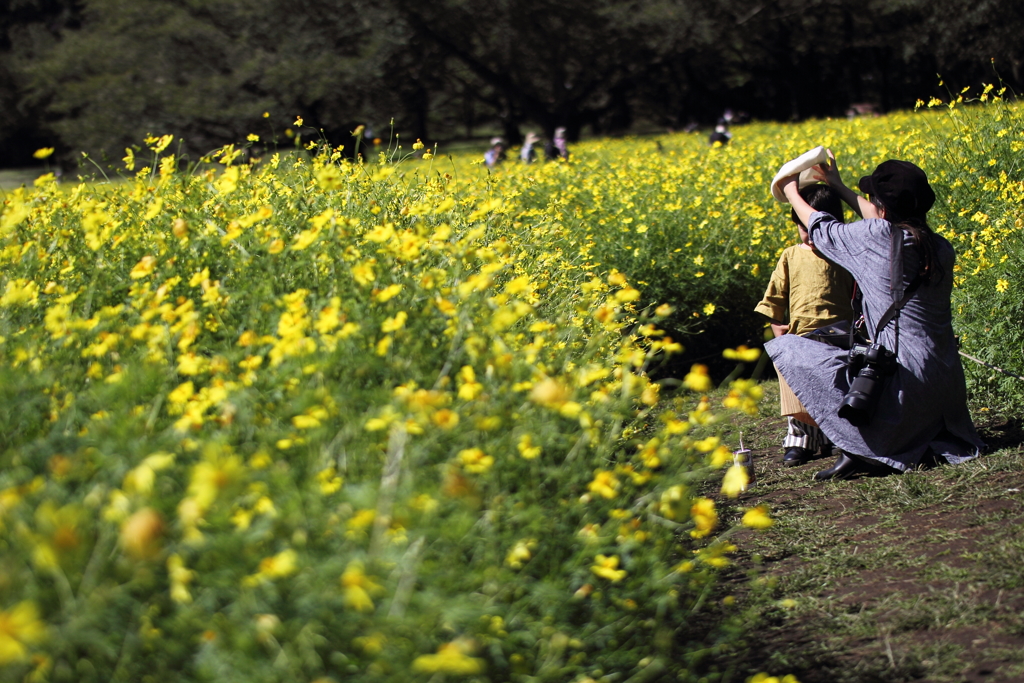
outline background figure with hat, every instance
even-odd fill
[[[520,154],[521,161],[526,164],[532,163],[537,157],[537,153],[536,146],[540,139],[534,132],[531,131],[526,134]]]
[[[859,182],[860,190],[870,196],[870,202],[844,185],[832,154],[827,163],[821,164],[816,177],[830,185],[864,219],[845,225],[826,213],[815,211],[799,194],[796,174],[773,181],[805,225],[816,248],[827,258],[849,271],[859,285],[866,333],[871,339],[871,346],[858,346],[861,355],[795,335],[785,335],[766,343],[765,348],[778,369],[817,424],[841,452],[833,466],[814,475],[817,480],[845,478],[862,471],[908,470],[933,458],[955,463],[977,457],[984,446],[973,427],[967,407],[965,380],[952,327],[951,298],[955,252],[949,241],[931,230],[926,217],[936,198],[923,170],[908,161],[888,160]],[[849,361],[863,361],[855,372]]]
[[[804,335],[853,319],[852,299],[855,282],[848,272],[823,257],[814,247],[806,228],[795,212],[791,211],[791,219],[797,226],[801,242],[784,250],[771,277],[763,298],[754,309],[768,318],[775,338],[786,334]],[[784,449],[783,464],[787,466],[802,465],[818,451],[827,456],[832,452],[832,444],[822,432],[780,374],[780,406],[782,415],[787,418],[787,432],[782,445]],[[824,148],[819,147],[784,166],[784,177],[800,171],[799,194],[814,210],[824,212],[840,222],[843,218],[843,202],[838,192],[825,184],[818,183],[811,175],[812,168],[826,158]],[[785,197],[775,190],[776,200],[785,201]]]
[[[731,140],[732,134],[728,129],[727,124],[720,120],[709,137],[708,144],[713,146],[717,143],[721,146],[726,145]]]
[[[500,137],[495,137],[490,140],[490,148],[485,152],[484,159],[485,165],[489,168],[493,168],[506,159],[506,147],[504,139]]]
[[[555,129],[553,138],[545,144],[545,157],[550,161],[561,159],[568,160],[569,156],[569,151],[567,145],[566,128],[560,127]]]

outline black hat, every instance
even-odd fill
[[[885,208],[901,217],[923,217],[934,204],[936,196],[929,184],[925,172],[913,163],[899,160],[889,160],[880,164],[870,176],[860,178],[859,187],[861,191],[878,199]]]

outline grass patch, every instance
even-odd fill
[[[744,675],[763,670],[794,674],[804,683],[929,680],[959,681],[992,675],[1008,681],[1024,671],[1024,581],[1019,570],[1024,559],[1024,525],[1017,523],[1024,509],[1024,447],[1004,426],[1020,424],[1018,416],[1006,414],[978,423],[984,439],[999,446],[977,460],[957,466],[942,466],[894,475],[815,484],[810,475],[831,463],[824,459],[793,469],[781,465],[784,420],[777,416],[777,391],[768,381],[760,418],[737,418],[717,432],[737,441],[741,431],[746,445],[754,450],[758,484],[739,500],[739,506],[769,505],[776,524],[765,532],[751,533],[740,544],[745,554],[734,569],[734,583],[724,585],[745,628],[744,647],[732,653]]]

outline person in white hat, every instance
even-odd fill
[[[485,165],[489,168],[493,168],[506,159],[506,147],[504,139],[500,137],[493,137],[490,142],[491,146],[485,153],[484,157]]]

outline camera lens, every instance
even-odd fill
[[[851,384],[850,389],[846,394],[838,411],[838,415],[855,426],[865,426],[870,420],[872,410],[877,399],[876,391],[881,378],[878,372],[869,365],[862,368]]]

